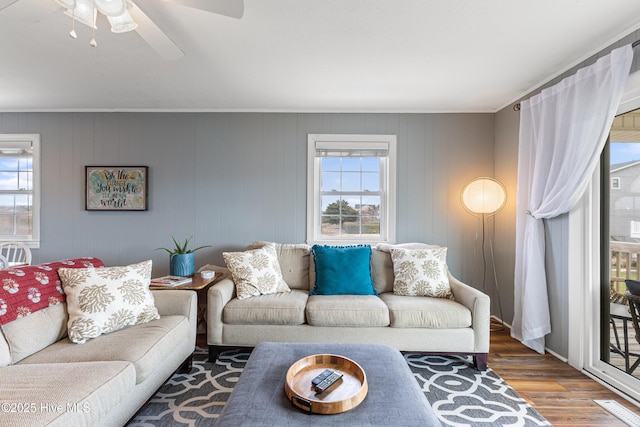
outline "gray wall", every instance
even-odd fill
[[[183,239],[194,234],[194,244],[214,247],[196,252],[196,264],[222,263],[221,251],[240,249],[252,241],[260,239],[282,242],[304,242],[306,238],[306,150],[308,133],[367,133],[398,134],[397,238],[398,242],[419,241],[444,245],[449,248],[448,262],[454,275],[477,286],[479,269],[473,257],[475,219],[460,206],[460,192],[466,182],[479,175],[493,176],[494,114],[331,114],[193,113],[0,113],[0,133],[40,133],[42,143],[42,211],[41,248],[34,250],[34,262],[46,262],[70,257],[95,256],[102,258],[107,265],[121,265],[147,259],[154,260],[154,275],[167,274],[168,254],[153,248],[171,245],[171,234]],[[89,212],[84,210],[84,169],[86,165],[149,165],[149,212]]]
[[[569,258],[568,247],[568,215],[562,215],[545,222],[546,232],[546,261],[552,332],[546,339],[546,346],[564,358],[568,356],[568,294],[567,290]],[[495,163],[496,177],[515,193],[517,178],[517,162],[519,119],[519,113],[513,111],[513,104],[496,113],[495,125]],[[505,249],[501,252],[498,278],[507,285],[504,293],[512,292],[507,297],[513,300],[513,283],[515,259],[515,197],[499,215],[499,219],[504,229],[499,229],[496,238],[496,246]],[[544,88],[554,85],[564,78],[575,73],[578,69],[589,65],[612,50],[640,39],[640,31],[636,31],[628,36],[564,73],[537,90],[527,95],[523,99],[529,98]],[[632,67],[632,72],[640,69],[640,48],[638,46]],[[504,318],[510,322],[513,316],[511,312]]]
[[[513,317],[513,292],[515,253],[515,217],[517,182],[518,145],[519,131],[519,114],[511,108],[506,108],[496,114],[495,119],[495,178],[504,185],[507,193],[507,200],[505,206],[496,216],[495,220],[496,224],[495,249],[497,262],[496,266],[504,317],[504,321],[511,324]]]

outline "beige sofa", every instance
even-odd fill
[[[197,305],[196,293],[189,291],[167,290],[153,292],[160,319],[122,329],[90,340],[83,344],[74,344],[67,337],[67,313],[65,303],[56,304],[5,324],[0,329],[0,426],[123,426],[170,376],[179,368],[190,369],[191,356],[195,348]]]
[[[315,282],[315,270],[310,246],[302,244],[275,244],[282,274],[291,292],[237,299],[234,281],[226,277],[208,290],[207,338],[209,349],[209,360],[215,360],[220,352],[229,347],[252,347],[263,341],[281,342],[374,343],[385,344],[403,351],[472,355],[477,369],[485,370],[489,345],[490,301],[487,295],[461,282],[449,274],[449,280],[454,299],[404,296],[393,295],[394,272],[388,244],[372,248],[371,269],[374,286],[379,295],[308,295]],[[270,242],[256,242],[247,249],[258,248]]]

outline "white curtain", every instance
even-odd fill
[[[629,74],[633,55],[630,45],[615,50],[592,65],[581,70],[537,95],[521,103],[518,166],[516,229],[516,256],[514,286],[514,316],[511,335],[539,353],[544,353],[545,335],[551,332],[545,265],[545,239],[543,219],[555,217],[568,212],[582,196],[598,162]]]

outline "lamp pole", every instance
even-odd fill
[[[476,239],[474,247],[474,259],[476,258],[476,254],[478,243],[478,234],[479,222],[481,222],[481,245],[483,266],[482,287],[483,292],[487,293],[486,288],[486,275],[487,271],[486,246],[487,234],[494,278],[494,282],[500,317],[500,322],[498,326],[490,330],[495,331],[504,329],[504,318],[501,301],[494,256],[492,231],[489,228],[489,219],[495,216],[499,210],[503,207],[506,201],[506,192],[502,184],[492,178],[485,177],[481,177],[473,180],[465,185],[461,197],[463,205],[468,212],[477,218],[476,228]]]
[[[488,234],[489,246],[492,264],[492,268],[494,277],[494,283],[500,316],[500,325],[492,329],[490,328],[491,331],[496,331],[504,329],[504,319],[502,307],[495,263],[495,256],[494,256],[492,232],[489,230]],[[488,224],[489,218],[495,216],[495,214],[489,215],[482,213],[482,246],[483,268],[483,290],[486,294],[485,277],[486,279],[486,271],[485,240],[485,223],[489,229]]]

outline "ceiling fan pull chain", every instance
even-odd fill
[[[70,37],[76,39],[77,37],[77,35],[75,31],[75,7],[72,11],[72,29],[69,34]]]
[[[92,38],[90,42],[90,46],[93,47],[97,47],[97,43],[95,39],[95,26],[96,28],[95,18],[94,18],[94,22],[92,26]],[[93,12],[93,16],[95,17],[96,16],[95,9],[95,0],[92,0]]]

